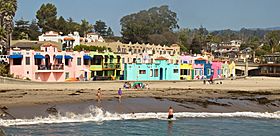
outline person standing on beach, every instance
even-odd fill
[[[170,105],[168,112],[168,119],[172,119],[173,117],[173,112],[174,112],[172,107]]]
[[[119,98],[119,102],[121,102],[122,91],[121,88],[119,88],[118,93]]]
[[[96,94],[98,102],[101,102],[101,88],[98,88],[97,94]]]

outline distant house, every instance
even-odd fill
[[[84,36],[82,39],[83,42],[105,42],[105,41],[102,36],[101,36],[96,33],[88,33],[85,38]]]
[[[260,75],[267,76],[274,76],[279,77],[280,75],[280,53],[273,53],[275,54],[266,55],[262,56],[262,58],[260,66],[261,70]]]
[[[51,41],[61,43],[63,45],[62,48],[63,50],[67,50],[72,49],[77,45],[80,45],[80,36],[78,32],[74,32],[73,34],[70,34],[63,36],[56,32],[52,31],[50,31],[46,32],[47,33],[41,35],[40,37],[39,35],[39,41]]]

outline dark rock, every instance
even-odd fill
[[[52,106],[52,107],[47,108],[46,112],[49,114],[56,115],[58,114],[58,112],[56,108],[54,107],[56,106]]]

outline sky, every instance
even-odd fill
[[[65,19],[70,17],[79,22],[83,19],[87,19],[90,23],[94,24],[98,19],[103,21],[112,28],[115,35],[120,35],[121,26],[120,25],[120,20],[123,16],[138,12],[141,10],[146,10],[152,7],[164,5],[168,5],[171,10],[177,13],[179,28],[197,28],[202,26],[211,31],[216,30],[228,29],[239,30],[244,27],[249,28],[263,28],[280,26],[280,0],[18,0],[18,9],[14,20],[22,19],[21,18],[29,20],[36,19],[36,12],[43,3],[51,3],[56,5],[58,14],[57,16],[63,16]]]

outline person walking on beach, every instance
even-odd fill
[[[98,102],[101,102],[101,88],[98,88],[97,94],[96,94]]]
[[[168,119],[172,119],[173,117],[173,112],[174,112],[172,107],[170,105],[168,112]]]
[[[122,91],[121,88],[119,88],[118,93],[119,98],[119,102],[121,102]]]

